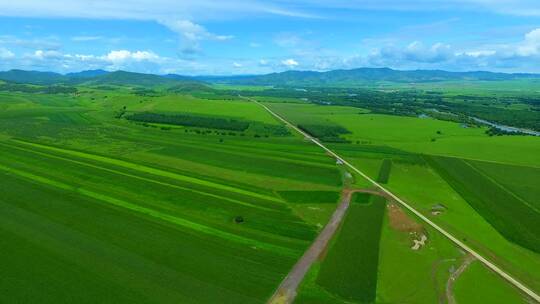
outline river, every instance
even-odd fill
[[[492,122],[474,117],[470,117],[477,122],[496,128],[503,131],[510,132],[514,132],[531,135],[536,136],[540,136],[540,132],[532,130],[519,128],[510,126],[503,125]]]

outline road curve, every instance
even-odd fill
[[[251,98],[244,97],[240,96],[240,97],[258,104],[273,116],[308,139],[331,155],[364,178],[394,200],[396,201],[426,223],[464,250],[480,261],[490,269],[502,277],[537,302],[540,303],[540,296],[533,290],[529,288],[506,272],[471,248],[442,228],[418,211],[364,173],[324,145],[315,138],[300,129],[273,111],[265,105]]]
[[[344,190],[342,196],[341,202],[334,212],[330,220],[320,233],[312,244],[294,266],[279,286],[267,303],[274,304],[288,304],[293,302],[297,294],[297,289],[306,274],[309,270],[311,266],[320,256],[337,230],[350,204],[352,193],[357,192],[353,190]]]

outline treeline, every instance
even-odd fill
[[[471,95],[473,94],[451,95],[443,92],[427,91],[411,89],[380,90],[365,88],[310,88],[306,90],[298,90],[287,88],[276,88],[260,91],[243,91],[242,96],[259,96],[279,98],[292,98],[320,105],[338,105],[365,108],[374,113],[404,116],[416,116],[430,109],[456,114],[454,117],[443,117],[453,121],[470,124],[469,115],[497,123],[535,130],[540,130],[540,106],[539,97],[533,94],[529,97],[523,96],[509,96],[505,95],[497,96]],[[509,106],[517,103],[530,105],[530,109],[516,109]]]
[[[343,143],[348,143],[349,141],[341,137],[340,135],[352,133],[343,127],[334,125],[327,125],[305,124],[299,124],[297,127],[310,135],[319,139],[326,142]]]
[[[518,132],[503,130],[498,128],[492,127],[489,128],[489,129],[485,131],[486,134],[490,136],[494,136],[511,135],[525,135],[525,134]]]
[[[0,83],[0,91],[16,92],[29,93],[52,94],[70,94],[78,92],[77,88],[73,87],[56,85],[50,86],[41,86],[31,85],[12,83]]]
[[[185,126],[228,130],[235,131],[244,131],[250,126],[249,122],[216,117],[202,116],[198,116],[186,114],[176,114],[172,115],[153,113],[146,112],[144,113],[135,113],[124,117],[128,120],[149,123],[155,123],[177,125]]]
[[[289,131],[285,126],[281,125],[276,125],[257,122],[252,122],[250,126],[249,131],[250,131],[257,134],[267,134],[275,136],[284,136],[291,135]]]

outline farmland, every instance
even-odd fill
[[[445,289],[452,275],[466,257],[453,243],[394,201],[383,198],[371,184],[266,112],[262,107],[237,95],[248,95],[260,101],[327,146],[448,231],[536,291],[540,286],[540,265],[538,231],[540,146],[537,137],[512,135],[490,136],[486,128],[433,117],[393,115],[351,105],[320,104],[299,98],[289,90],[255,86],[187,83],[170,86],[167,81],[155,86],[127,86],[117,82],[90,83],[59,87],[17,84],[0,89],[0,229],[1,259],[11,261],[0,266],[0,302],[85,303],[265,303],[329,220],[344,189],[360,190],[353,195],[347,214],[324,254],[313,264],[298,291],[297,303],[434,303],[452,296],[460,303],[472,303],[477,300],[470,283],[477,281],[486,297],[492,286],[499,286],[502,299],[509,303],[520,303],[526,300],[517,290],[475,260],[457,279],[451,293]]]
[[[370,204],[353,204],[350,208],[335,242],[331,245],[318,274],[317,283],[330,292],[339,296],[345,300],[359,302],[370,302],[374,301],[377,288],[377,280],[380,232],[385,208],[385,200],[375,196]],[[367,233],[357,233],[359,231]]]
[[[213,303],[217,301],[235,303],[263,303],[314,236],[318,228],[297,215],[304,207],[294,212],[276,191],[312,191],[308,195],[330,204],[335,203],[341,179],[339,172],[325,156],[314,148],[291,137],[280,136],[258,140],[252,135],[249,139],[238,136],[184,132],[185,128],[166,130],[114,118],[115,106],[62,107],[62,99],[50,106],[56,96],[42,103],[22,94],[10,97],[2,113],[2,130],[0,171],[2,175],[1,222],[2,241],[10,250],[2,250],[2,257],[13,261],[3,267],[2,300],[35,301],[55,303],[66,301],[68,295],[71,303],[101,299],[105,302],[151,302]],[[33,272],[24,271],[28,258],[26,252],[42,252],[32,259]],[[54,289],[44,288],[52,282],[63,282]],[[113,104],[125,97],[120,94],[111,98]],[[285,175],[276,173],[276,169],[291,173]],[[248,118],[264,117],[264,112]],[[178,114],[187,112],[179,105]],[[86,98],[82,97],[81,104],[86,104]]]
[[[540,288],[540,277],[531,273],[530,269],[540,269],[538,254],[529,250],[537,237],[536,227],[531,220],[538,216],[535,210],[538,200],[536,192],[538,181],[537,168],[540,161],[538,139],[530,136],[514,136],[490,137],[480,127],[464,128],[460,124],[428,118],[367,114],[361,109],[299,103],[281,103],[271,102],[268,106],[297,124],[308,123],[340,125],[351,132],[342,136],[348,144],[330,142],[327,144],[376,181],[380,175],[380,166],[388,160],[392,161],[391,177],[387,187],[439,224],[459,236],[471,246],[493,257],[499,264],[514,273],[530,286]],[[496,223],[490,221],[484,210],[475,210],[473,199],[457,189],[448,178],[426,159],[444,157],[467,162],[482,174],[468,181],[469,186],[485,182],[497,188],[489,193],[477,195],[483,199],[496,195],[497,191],[503,191],[502,197],[510,196],[508,201],[520,201],[521,216],[516,216],[515,208],[504,212],[505,219],[500,223],[522,231],[518,233],[513,231],[511,236],[498,230]],[[381,299],[399,299],[404,289],[397,284],[395,290],[390,288],[397,278],[386,265],[393,260],[407,259],[408,251],[400,253],[395,248],[392,255],[387,253],[380,259],[379,280],[384,281],[378,287]],[[442,240],[436,240],[440,253],[430,257],[431,263],[440,264],[439,272],[446,267],[452,267],[453,262],[439,262],[459,259]],[[381,252],[388,252],[384,246],[394,247],[399,238],[392,232],[386,237],[383,229],[383,240],[392,239],[390,243],[381,242]],[[444,286],[434,285],[436,291],[433,295],[423,294],[422,298],[439,297]],[[432,280],[419,274],[417,282]],[[501,204],[496,205],[490,202],[488,208],[501,208]],[[462,181],[463,173],[458,173],[453,177]],[[358,177],[357,185],[364,185]],[[436,206],[444,209],[434,212]],[[411,261],[405,264],[421,265]],[[486,189],[485,185],[474,190]],[[519,235],[524,235],[520,244]],[[439,282],[444,281],[442,273]],[[434,235],[430,233],[432,241]]]

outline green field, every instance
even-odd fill
[[[317,283],[331,293],[337,295],[347,301],[364,302],[372,302],[375,298],[377,287],[377,277],[380,234],[385,207],[385,200],[379,197],[373,197],[371,203],[367,205],[355,204],[351,206],[335,241],[330,247],[318,274]]]
[[[538,203],[529,203],[508,190],[477,169],[466,161],[455,158],[429,157],[428,161],[432,167],[436,169],[443,178],[481,215],[503,235],[508,239],[522,246],[538,253],[540,253],[540,214]],[[509,175],[513,173],[509,171],[505,173]]]
[[[538,201],[538,168],[540,164],[540,144],[539,139],[531,136],[503,136],[491,137],[485,134],[483,128],[465,128],[457,123],[426,118],[406,117],[364,113],[358,108],[342,107],[340,111],[334,110],[335,106],[310,105],[272,102],[266,105],[298,124],[304,123],[340,125],[353,133],[342,135],[350,144],[337,143],[328,145],[376,181],[379,177],[381,165],[386,161],[392,161],[392,176],[388,182],[389,189],[437,223],[494,261],[534,289],[540,288],[540,277],[536,274],[540,269],[540,256],[531,250],[526,246],[534,246],[539,234],[535,233]],[[459,157],[482,174],[472,177],[472,184],[488,183],[475,189],[483,192],[475,194],[485,201],[491,197],[487,208],[499,210],[497,219],[486,217],[486,209],[474,209],[474,199],[459,191],[451,181],[425,161],[425,154],[434,159],[444,156]],[[394,286],[395,275],[390,267],[387,271],[380,270],[379,278],[382,282],[378,288],[382,302],[402,301],[405,283]],[[396,263],[392,267],[401,267],[400,259],[409,259],[405,253],[397,254],[394,243],[399,240],[393,237],[390,243],[381,242],[386,258],[380,261],[396,259]],[[439,291],[428,295],[424,289],[415,292],[418,298],[435,300],[444,289],[442,285],[436,285]],[[430,257],[435,264],[437,260],[453,259],[454,253],[445,248],[444,255]],[[447,209],[437,216],[431,214],[432,208],[440,203]],[[416,281],[428,282],[432,279],[419,273]],[[454,180],[464,181],[462,173],[456,173]],[[512,235],[503,233],[501,226],[509,227]],[[436,248],[448,247],[442,239]],[[448,275],[441,272],[441,282]],[[450,267],[451,263],[445,262],[443,267]],[[490,201],[500,202],[504,198],[504,202],[495,204]],[[457,166],[448,166],[453,170]],[[505,211],[500,209],[509,206]],[[516,245],[520,241],[523,246]]]
[[[195,303],[264,303],[280,281],[315,236],[319,223],[328,216],[326,209],[312,211],[307,203],[293,207],[277,193],[281,191],[303,191],[316,203],[336,203],[341,182],[340,172],[329,158],[312,146],[291,136],[263,138],[185,132],[186,128],[163,130],[157,127],[137,125],[113,116],[124,101],[134,102],[121,92],[108,96],[109,103],[97,103],[104,93],[93,93],[94,102],[88,102],[87,96],[75,101],[53,97],[42,102],[24,94],[11,96],[3,105],[0,122],[3,132],[0,142],[1,207],[0,234],[7,249],[1,255],[12,262],[2,268],[1,301],[56,303],[78,302]],[[278,125],[263,111],[244,102],[238,102],[239,107],[246,105],[249,121]],[[196,104],[203,113],[207,102],[187,98],[191,102],[174,107],[165,100],[161,106],[178,113],[193,112]],[[33,271],[25,271],[30,258]],[[211,101],[229,108],[227,102]]]
[[[328,154],[276,120],[259,105],[240,98],[238,92],[257,99],[320,140],[379,183],[533,289],[540,289],[540,198],[540,138],[529,136],[489,136],[484,128],[431,118],[382,114],[358,106],[318,104],[268,87],[190,84],[174,87],[91,83],[77,86],[77,93],[34,93],[22,91],[0,91],[0,246],[0,264],[0,303],[265,303],[331,217],[344,188],[375,190],[363,177],[351,173]],[[447,297],[445,287],[452,270],[459,267],[464,255],[450,241],[406,211],[380,197],[355,192],[348,213],[326,252],[312,267],[302,283],[296,303],[436,303]],[[480,298],[518,304],[525,297],[476,261],[456,281],[453,294],[459,303],[473,303]],[[317,94],[333,99],[344,92],[320,90]],[[439,89],[459,97],[458,89],[447,83]],[[421,234],[427,238],[421,248],[413,249],[413,243]],[[526,110],[522,104],[512,103],[512,110]],[[505,91],[504,96],[520,98]],[[469,87],[468,94],[479,88]]]

